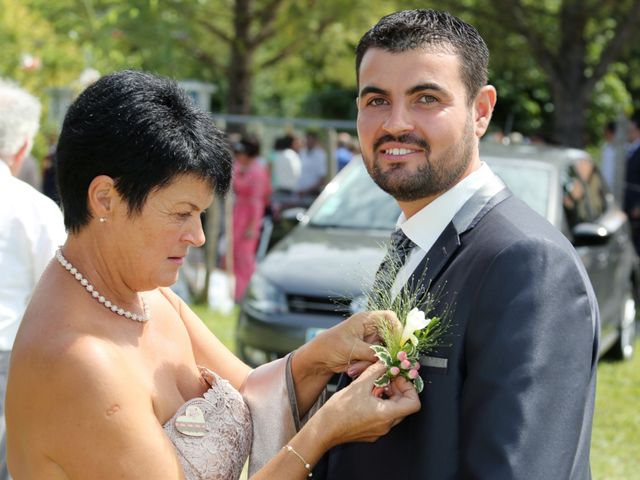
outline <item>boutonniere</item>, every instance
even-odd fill
[[[444,333],[441,317],[435,316],[427,319],[425,312],[413,307],[404,320],[402,331],[393,330],[385,323],[381,323],[379,331],[385,345],[375,345],[371,346],[376,356],[387,368],[386,373],[374,382],[377,387],[386,387],[394,377],[402,376],[413,383],[418,393],[424,389],[424,383],[419,374],[420,364],[419,357],[438,344],[438,340]]]
[[[382,320],[377,328],[383,344],[371,346],[376,356],[387,368],[386,373],[376,380],[375,385],[379,387],[386,387],[394,377],[401,376],[412,382],[419,393],[424,389],[424,383],[419,373],[421,356],[428,353],[437,347],[449,346],[443,341],[449,327],[452,310],[449,305],[443,305],[438,316],[433,313],[440,300],[442,289],[438,289],[435,293],[429,292],[422,281],[412,282],[400,291],[397,295],[393,295],[393,285],[400,266],[393,266],[375,280],[376,288],[367,295],[368,310],[390,310],[394,312],[402,325],[402,331],[392,327]],[[410,286],[417,285],[416,289]]]

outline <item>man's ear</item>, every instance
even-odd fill
[[[497,100],[497,93],[495,88],[491,85],[486,85],[480,89],[474,101],[474,115],[475,133],[478,138],[481,138],[487,130],[491,119],[493,110]]]
[[[13,156],[9,161],[10,170],[13,176],[17,176],[21,169],[24,161],[30,149],[31,144],[29,140],[25,138],[25,140],[23,144],[17,152]]]
[[[92,180],[88,188],[87,197],[88,206],[89,210],[94,217],[101,218],[108,218],[113,214],[116,198],[118,194],[115,188],[115,183],[113,179],[106,175],[99,175]]]

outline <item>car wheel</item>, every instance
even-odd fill
[[[636,318],[636,303],[631,289],[625,294],[624,298],[619,328],[619,333],[618,338],[612,349],[612,356],[619,360],[627,360],[633,357],[635,340]]]

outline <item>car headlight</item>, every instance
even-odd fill
[[[262,275],[255,273],[252,278],[248,287],[245,300],[247,306],[254,310],[265,313],[282,313],[287,312],[286,296],[277,286],[265,279]]]

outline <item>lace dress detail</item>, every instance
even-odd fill
[[[186,480],[237,480],[240,476],[244,464],[249,454],[252,441],[252,425],[250,412],[241,395],[228,382],[209,370],[201,368],[201,373],[211,387],[204,395],[190,400],[180,407],[173,417],[162,427],[174,445],[184,470]]]

